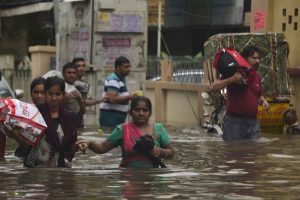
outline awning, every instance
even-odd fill
[[[10,17],[14,16],[27,14],[40,12],[47,11],[51,10],[53,7],[53,2],[40,2],[42,3],[38,3],[21,6],[13,8],[0,10],[0,17]]]

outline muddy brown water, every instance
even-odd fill
[[[180,128],[168,127],[176,154],[174,160],[164,161],[169,168],[163,169],[140,170],[134,169],[122,169],[118,168],[120,160],[120,149],[115,149],[105,155],[98,155],[91,152],[86,154],[76,153],[72,168],[23,168],[22,163],[12,155],[16,144],[12,141],[8,140],[8,148],[5,161],[0,161],[0,199],[76,199],[80,200],[99,199],[214,199],[220,200],[225,199],[300,199],[300,135],[264,134],[262,138],[258,141],[224,142],[221,137],[206,133],[204,129],[194,128]],[[80,139],[104,140],[108,134],[100,134],[92,130],[86,130],[80,135]]]

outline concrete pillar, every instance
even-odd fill
[[[211,84],[212,83],[216,80],[218,79],[216,70],[213,66],[212,61],[208,59],[206,59],[204,63],[204,76],[203,83],[207,84]]]
[[[56,48],[53,46],[31,46],[30,48],[29,46],[29,51],[31,54],[31,63],[32,79],[43,75],[50,70],[51,57],[55,57],[56,53]]]
[[[166,101],[167,103],[166,96],[166,90],[162,88],[160,82],[156,83],[155,84],[155,94],[154,98],[155,102],[155,106],[154,110],[155,114],[155,120],[158,122],[165,123],[166,121],[166,112],[167,114],[166,107]]]
[[[160,65],[161,73],[161,81],[172,81],[173,75],[173,68],[172,63],[171,61],[167,61],[163,60],[165,61],[161,61]]]
[[[156,84],[155,85],[155,99],[156,105],[154,109],[155,115],[155,120],[158,122],[166,123],[166,112],[167,114],[166,107],[166,90],[165,90],[162,88],[160,83],[165,82],[163,81],[170,82],[171,82],[173,77],[173,71],[172,62],[170,61],[164,60],[160,62],[161,76],[161,81]]]

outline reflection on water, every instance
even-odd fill
[[[176,153],[174,160],[166,161],[168,169],[138,170],[117,168],[120,162],[120,150],[116,149],[104,155],[97,155],[91,152],[85,154],[77,153],[72,169],[23,168],[19,160],[13,156],[14,143],[10,140],[5,162],[0,160],[0,199],[135,199],[248,199],[252,200],[261,199],[298,199],[300,188],[300,136],[265,135],[257,142],[246,141],[238,142],[224,142],[219,136],[209,135],[200,129],[178,129],[170,128],[170,133]],[[96,132],[89,131],[82,134],[79,138],[103,141],[107,135],[101,135]]]

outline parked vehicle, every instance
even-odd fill
[[[173,79],[171,79],[175,82],[179,82],[196,83],[201,83],[204,75],[203,69],[191,69],[187,70],[185,69],[181,69],[183,70],[179,70],[173,73]],[[162,77],[158,76],[157,77],[151,78],[148,80],[156,81],[160,81]]]
[[[223,135],[222,126],[223,120],[225,113],[225,100],[224,93],[220,92],[221,93],[213,93],[203,92],[202,95],[203,100],[204,98],[204,103],[203,107],[204,111],[204,117],[203,115],[204,120],[202,126],[203,128],[207,129],[207,132],[211,133],[215,133],[219,135]]]
[[[19,89],[13,90],[12,90],[10,86],[6,80],[2,75],[1,70],[0,72],[0,98],[6,98],[8,97],[15,98],[19,99],[23,97],[24,93],[24,91]]]

